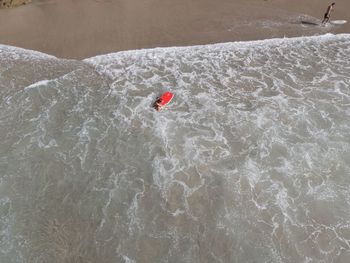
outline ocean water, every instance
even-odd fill
[[[82,61],[60,59],[41,53],[8,46],[0,46],[0,262],[7,263],[139,262],[240,262],[250,263],[271,262],[329,262],[350,263],[350,35],[328,35],[172,48],[162,48],[114,53],[86,59]],[[174,101],[164,110],[157,112],[150,105],[165,90],[175,92]]]

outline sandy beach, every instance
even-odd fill
[[[309,35],[316,35],[328,33],[350,33],[350,23],[340,26],[329,25],[324,27],[315,24],[319,23],[330,1],[309,0],[311,1],[297,0],[292,1],[284,0],[238,0],[234,1],[226,0],[213,1],[207,0],[140,0],[36,0],[30,4],[11,9],[0,9],[0,43],[41,51],[59,57],[79,59],[117,51],[145,48],[172,46],[182,46],[248,40]],[[350,9],[350,2],[346,0],[341,0],[336,2],[335,10],[331,18],[335,20],[341,19],[350,21],[350,14],[346,11]]]

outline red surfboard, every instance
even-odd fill
[[[154,108],[158,111],[163,107],[170,103],[174,96],[174,94],[168,91],[166,92],[162,95],[162,96],[158,98],[154,104]]]

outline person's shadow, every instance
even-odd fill
[[[302,20],[301,23],[301,24],[311,26],[317,26],[320,24],[315,22]]]

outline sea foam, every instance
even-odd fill
[[[64,60],[7,46],[0,46],[0,63],[8,66],[1,72],[0,137],[0,232],[2,245],[0,259],[5,262],[23,262],[23,257],[39,261],[62,262],[66,261],[137,262],[345,262],[349,255],[350,195],[349,191],[350,157],[350,34],[276,39],[197,46],[125,51],[88,58],[82,61]],[[175,93],[174,101],[158,113],[151,106],[155,98],[168,89]]]

